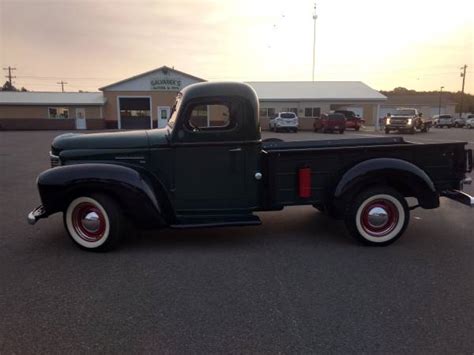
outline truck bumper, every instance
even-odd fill
[[[446,197],[470,207],[474,207],[474,197],[462,191],[458,190],[446,190],[448,191],[443,191],[441,195],[445,197]]]
[[[47,217],[46,216],[46,211],[42,204],[41,205],[37,207],[27,215],[27,220],[30,225],[34,225],[39,219]]]

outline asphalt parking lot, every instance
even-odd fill
[[[311,207],[293,207],[277,212],[260,213],[263,224],[257,227],[141,232],[136,238],[127,240],[120,249],[109,253],[89,253],[79,250],[67,239],[59,213],[30,227],[26,222],[26,214],[40,203],[35,184],[36,175],[49,166],[48,154],[50,141],[60,132],[0,132],[0,353],[23,352],[84,352],[249,353],[354,353],[474,353],[474,210],[444,199],[441,208],[434,210],[415,210],[406,233],[398,242],[386,248],[371,248],[360,246],[348,236],[341,222],[331,220]],[[406,139],[422,143],[446,141],[467,141],[474,150],[474,130],[458,129],[434,129],[427,134],[405,135]],[[276,137],[292,140],[374,136],[373,131],[327,135],[309,132],[289,133],[264,133],[264,137]],[[474,194],[473,185],[465,190]]]

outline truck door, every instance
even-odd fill
[[[260,142],[250,142],[245,140],[243,135],[244,123],[244,117],[238,101],[233,100],[216,98],[205,101],[191,102],[184,109],[180,120],[182,124],[174,135],[176,142],[173,143],[175,156],[174,163],[174,196],[176,209],[179,215],[188,212],[209,213],[223,211],[231,213],[238,213],[255,208],[257,201],[257,186],[254,176],[259,155]]]

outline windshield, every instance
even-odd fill
[[[285,118],[294,118],[296,117],[294,113],[282,113],[280,116],[280,117]]]
[[[168,121],[168,126],[172,128],[174,128],[174,126],[176,122],[177,114],[179,110],[181,103],[182,94],[180,93],[179,93],[173,106],[172,107],[170,117]]]
[[[414,110],[407,109],[403,110],[396,110],[394,114],[395,115],[399,115],[403,116],[407,115],[409,116],[411,115],[415,115],[416,111]]]
[[[340,110],[336,110],[335,113],[339,113],[345,115],[347,117],[354,117],[356,116],[354,112],[352,111]]]

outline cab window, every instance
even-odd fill
[[[231,109],[229,103],[220,103],[198,104],[192,106],[188,112],[188,117],[186,125],[189,130],[221,130],[230,129],[232,125],[231,114]]]

